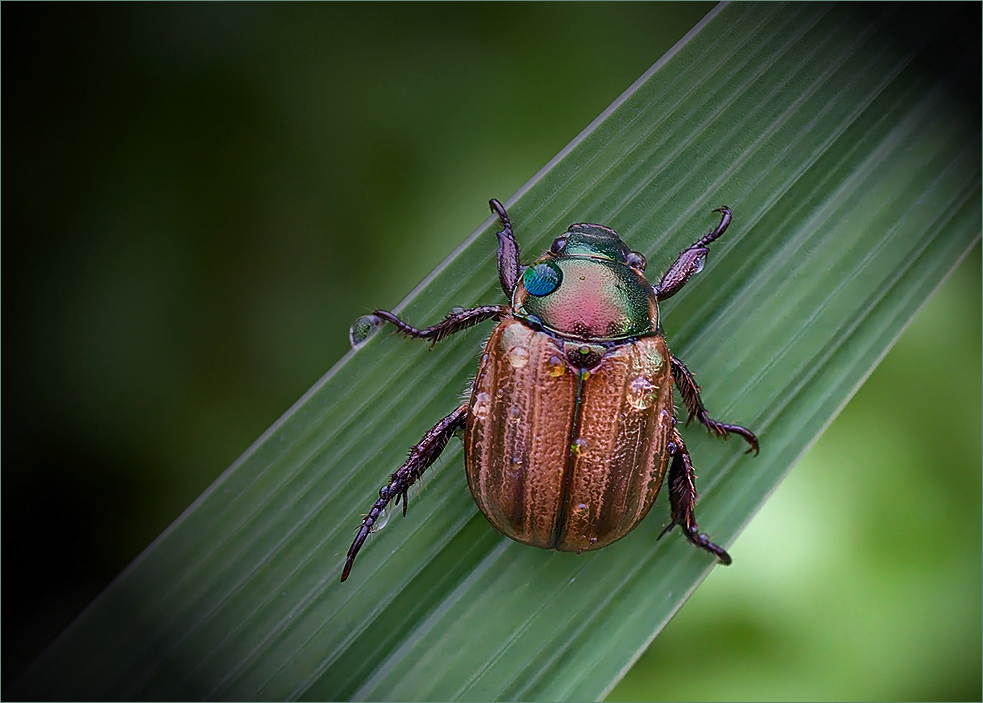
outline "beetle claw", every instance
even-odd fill
[[[661,539],[679,524],[678,522],[672,521],[661,531],[657,538],[657,541]]]

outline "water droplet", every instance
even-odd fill
[[[695,263],[696,267],[694,273],[695,274],[700,273],[703,269],[705,265],[706,259],[706,253],[702,253],[698,258]]]
[[[472,414],[479,419],[483,419],[487,417],[490,411],[491,402],[491,398],[487,393],[479,392],[475,397],[471,410]]]
[[[578,436],[573,442],[570,447],[571,453],[578,457],[583,456],[587,451],[588,444],[586,440]]]
[[[512,458],[512,462],[517,465],[519,465],[523,463],[523,457],[520,455],[514,455]]]
[[[671,415],[667,410],[663,409],[660,414],[658,422],[660,426],[665,426],[669,423],[671,419]]]
[[[506,355],[509,362],[514,368],[523,368],[528,364],[530,356],[529,350],[522,346],[515,346],[508,350]]]
[[[384,508],[379,514],[376,519],[372,526],[371,531],[374,533],[380,531],[388,524],[389,518],[389,513]]]
[[[590,376],[591,375],[588,369],[581,369],[579,374],[581,379],[586,381]]]
[[[644,355],[644,363],[654,371],[661,369],[664,362],[663,357],[657,349],[653,348],[649,348]]]
[[[582,513],[586,511],[588,506],[583,503],[579,503],[574,509],[574,511],[578,513]]]
[[[455,306],[451,308],[451,313],[454,315],[458,315],[464,312],[465,312],[466,308],[459,306]]]
[[[562,282],[562,270],[552,262],[542,262],[529,267],[523,272],[522,281],[527,291],[532,295],[538,297],[546,296],[556,291]]]
[[[657,387],[650,383],[647,379],[642,376],[638,376],[631,381],[628,385],[626,397],[629,405],[638,410],[643,410],[648,408],[652,405]]]
[[[350,342],[353,348],[358,346],[366,341],[371,334],[384,324],[385,320],[373,314],[358,317],[352,324],[349,331]]]
[[[508,422],[513,424],[517,424],[520,422],[522,414],[519,408],[513,406],[509,409],[508,414]]]
[[[547,374],[553,377],[560,377],[565,373],[566,367],[566,363],[558,356],[552,355],[547,363]]]
[[[591,537],[588,541],[592,544],[596,544],[598,540],[598,538],[596,537]]]

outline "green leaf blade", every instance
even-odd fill
[[[700,524],[728,546],[797,458],[850,397],[924,300],[980,236],[980,129],[947,94],[944,80],[919,66],[918,56],[951,34],[956,17],[920,9],[766,5],[720,7],[528,185],[509,207],[526,262],[570,221],[606,222],[649,259],[652,278],[716,219],[710,209],[725,203],[736,212],[731,230],[714,247],[703,273],[662,309],[669,345],[697,375],[714,416],[748,425],[760,434],[763,453],[749,458],[740,442],[716,442],[695,426],[684,432],[700,474]],[[656,542],[666,515],[663,499],[639,528],[612,548],[581,556],[532,550],[499,536],[482,520],[463,485],[461,447],[452,444],[411,495],[408,518],[396,517],[367,543],[347,584],[336,583],[354,527],[385,479],[425,430],[459,403],[487,330],[468,330],[430,350],[385,332],[345,357],[113,584],[20,681],[14,694],[41,698],[582,699],[603,696],[714,565],[675,534]],[[499,300],[491,218],[406,300],[402,313],[413,322],[438,320],[451,306]],[[921,40],[911,45],[888,29],[893,21],[922,22]]]

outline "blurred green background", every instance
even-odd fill
[[[348,323],[373,307],[392,307],[486,217],[486,199],[511,195],[704,15],[712,4],[492,4],[488,5],[6,5],[8,32],[4,98],[4,301],[3,680],[6,685],[167,525],[347,350]],[[618,699],[979,699],[981,695],[981,266],[978,246],[733,547],[736,565],[713,573],[615,691]]]

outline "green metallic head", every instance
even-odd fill
[[[513,293],[513,311],[518,317],[532,321],[563,337],[580,340],[613,341],[655,333],[658,328],[658,306],[653,290],[643,275],[646,263],[642,255],[627,248],[614,230],[595,224],[574,224],[562,235],[555,239],[549,251],[523,273]]]

